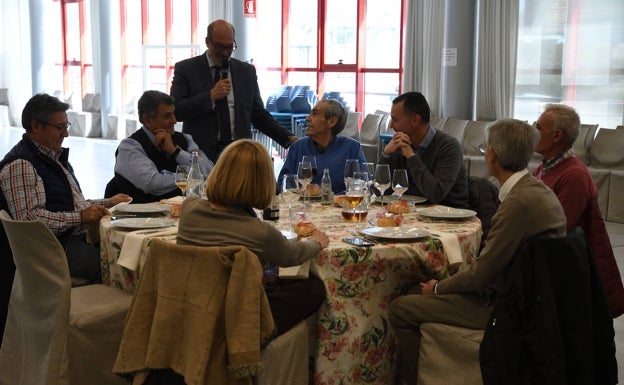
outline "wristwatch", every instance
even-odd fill
[[[178,155],[181,151],[182,150],[180,146],[176,146],[176,148],[174,152],[173,151],[172,155],[174,158],[178,156]]]

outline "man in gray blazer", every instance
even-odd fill
[[[265,108],[260,95],[255,68],[251,65],[230,57],[236,48],[235,33],[234,27],[225,20],[216,20],[209,24],[205,41],[208,49],[204,54],[175,63],[174,74],[170,94],[174,98],[176,119],[183,122],[183,133],[192,135],[193,139],[210,159],[215,162],[223,148],[233,140],[244,138],[251,138],[251,124],[281,145],[286,148],[298,138],[279,124]]]
[[[528,173],[527,166],[539,137],[538,132],[525,122],[512,119],[503,119],[494,123],[489,129],[485,158],[491,175],[497,178],[501,185],[499,196],[501,202],[492,220],[492,226],[480,255],[469,265],[465,265],[455,274],[441,281],[433,280],[418,284],[412,294],[399,297],[392,302],[389,311],[389,319],[398,338],[401,352],[401,375],[404,384],[416,384],[418,373],[418,363],[420,340],[420,325],[424,322],[435,322],[467,328],[485,330],[492,308],[491,300],[506,287],[508,273],[514,254],[530,239],[536,237],[552,238],[565,236],[567,221],[561,205],[555,194],[546,186]]]

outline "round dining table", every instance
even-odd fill
[[[446,207],[433,205],[416,205],[409,213],[403,214],[402,224],[397,228],[375,228],[375,217],[385,209],[380,205],[371,205],[366,220],[356,221],[345,220],[341,214],[342,208],[322,205],[314,200],[310,208],[295,207],[292,222],[285,204],[280,204],[280,219],[272,224],[287,233],[295,222],[303,217],[328,234],[330,241],[327,251],[310,262],[309,273],[317,276],[325,283],[326,299],[313,320],[315,326],[314,383],[318,385],[344,384],[395,384],[399,360],[398,344],[388,320],[388,308],[393,299],[406,293],[410,287],[431,279],[441,280],[449,276],[464,263],[469,263],[478,256],[482,233],[480,220],[472,214],[445,216]],[[175,242],[176,225],[160,229],[139,230],[120,228],[111,224],[110,217],[104,217],[100,226],[103,283],[133,292],[135,288],[152,239],[158,238]],[[355,246],[342,241],[350,237],[363,237],[372,242],[372,246]],[[134,245],[124,245],[129,238]],[[120,265],[120,253],[123,257]]]

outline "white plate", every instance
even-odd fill
[[[319,199],[319,200],[321,199],[321,195],[310,195],[306,198],[309,199],[314,199],[312,200]],[[304,199],[304,195],[303,194],[299,194],[300,199],[302,200]]]
[[[472,210],[464,209],[458,209],[449,207],[441,206],[436,207],[431,207],[418,209],[416,213],[423,216],[431,218],[446,219],[465,219],[470,218],[476,216],[476,212]]]
[[[118,227],[137,229],[158,228],[173,226],[176,222],[172,219],[164,218],[124,218],[111,221],[111,225]]]
[[[424,237],[429,236],[429,232],[425,230],[416,228],[396,227],[373,227],[360,230],[361,234],[381,239],[396,240],[415,239]]]
[[[165,208],[159,204],[148,203],[144,204],[132,204],[122,205],[115,208],[115,212],[132,213],[136,214],[155,213],[161,213],[165,211]]]
[[[426,202],[427,200],[425,197],[408,195],[402,195],[401,199],[414,204],[417,204]],[[383,202],[385,203],[389,203],[394,201],[398,199],[398,195],[392,195],[388,196],[384,196]],[[375,197],[375,201],[379,203],[381,203],[381,197]]]

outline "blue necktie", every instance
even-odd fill
[[[226,95],[226,97],[215,101],[215,109],[217,113],[219,124],[220,130],[220,134],[221,142],[225,145],[229,144],[232,140],[231,135],[231,126],[229,112],[228,100]],[[214,80],[215,84],[221,79],[221,71],[220,67],[215,67],[215,76]]]

